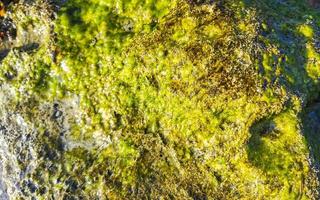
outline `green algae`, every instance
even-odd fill
[[[305,36],[305,37],[310,39],[311,38],[314,36],[313,28],[311,26],[307,25],[300,25],[302,26],[298,27],[298,31]]]
[[[306,160],[301,160],[308,150],[301,135],[296,134],[300,132],[298,119],[293,112],[286,111],[276,116],[272,119],[269,119],[261,124],[259,124],[252,129],[253,136],[250,140],[249,145],[250,152],[249,157],[251,161],[265,172],[269,180],[275,178],[276,178],[272,184],[274,187],[271,195],[275,198],[281,196],[281,198],[285,199],[308,198],[303,195],[307,193],[301,191],[304,187],[305,176],[304,173],[308,173],[308,169],[304,167]],[[282,185],[281,190],[275,185]],[[291,190],[297,192],[288,192]],[[301,154],[301,156],[297,156],[297,154]]]
[[[316,49],[317,31],[313,23],[319,23],[319,13],[299,1],[290,1],[285,6],[276,1],[234,1],[218,3],[192,3],[185,1],[118,1],[98,0],[84,1],[72,0],[64,4],[55,23],[56,45],[49,40],[35,52],[27,53],[13,50],[1,64],[2,81],[10,82],[19,91],[20,101],[28,95],[41,102],[63,100],[75,94],[80,98],[81,121],[72,123],[70,131],[72,140],[90,140],[96,131],[110,137],[111,144],[101,149],[87,149],[79,147],[68,150],[55,159],[56,169],[40,175],[49,159],[45,159],[33,178],[50,189],[46,194],[37,193],[40,197],[56,192],[67,197],[123,199],[167,198],[176,199],[316,199],[318,182],[308,160],[309,154],[306,142],[302,136],[299,114],[305,105],[304,101],[311,102],[318,97],[319,53]],[[51,143],[59,138],[54,133],[57,128],[51,127],[54,136],[40,143],[49,147],[45,152],[58,151],[60,143]],[[29,110],[30,121],[41,118],[36,106]],[[39,130],[47,129],[39,119]],[[12,80],[8,80],[7,73],[16,74]],[[49,54],[48,48],[55,53],[54,58]]]

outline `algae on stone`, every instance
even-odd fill
[[[3,107],[9,108],[34,130],[31,136],[37,163],[28,170],[23,164],[18,166],[25,174],[24,180],[15,180],[21,189],[16,195],[22,198],[31,197],[42,199],[208,199],[317,199],[319,185],[313,163],[319,163],[319,155],[313,152],[319,144],[310,142],[316,133],[311,130],[303,115],[305,108],[319,97],[319,36],[320,12],[297,0],[287,1],[263,1],[247,0],[217,1],[169,0],[151,1],[121,0],[70,0],[62,4],[54,22],[50,17],[51,10],[42,14],[32,9],[39,6],[45,10],[53,8],[39,0],[31,2],[30,19],[23,12],[28,7],[22,4],[12,7],[12,17],[17,25],[17,43],[0,64],[0,84],[15,93],[10,102]],[[37,47],[28,52],[18,46],[24,45],[22,34],[25,30],[32,43],[38,43]],[[31,29],[42,30],[43,36],[28,34]],[[1,116],[5,116],[8,111],[4,109]],[[9,139],[0,140],[10,144]],[[10,147],[11,154],[15,147]]]

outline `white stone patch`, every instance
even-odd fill
[[[66,61],[64,60],[62,61],[61,61],[60,65],[62,69],[66,72],[70,72],[70,70],[68,66],[67,65]]]

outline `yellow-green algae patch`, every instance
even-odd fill
[[[319,53],[316,46],[318,31],[313,24],[319,22],[319,12],[298,1],[291,1],[284,5],[277,1],[256,1],[252,0],[220,2],[204,1],[178,1],[94,0],[87,1],[71,0],[62,6],[55,23],[56,41],[51,40],[34,52],[29,53],[12,51],[1,64],[2,82],[9,82],[20,91],[18,101],[24,98],[36,99],[35,103],[62,100],[75,96],[79,98],[80,119],[72,121],[68,135],[73,141],[85,141],[72,148],[64,150],[55,162],[56,170],[39,175],[45,168],[45,164],[39,166],[33,176],[39,183],[49,187],[46,193],[36,191],[35,196],[44,198],[56,193],[56,197],[96,199],[316,199],[318,183],[315,172],[309,162],[308,142],[303,139],[303,125],[300,120],[300,113],[306,104],[317,98],[319,90],[317,69]],[[107,138],[107,142],[97,148],[89,148],[88,141],[100,139],[94,136],[98,132]],[[24,114],[38,123],[40,133],[45,135],[39,114],[31,109]],[[53,149],[60,147],[50,143],[50,139],[41,142]],[[8,81],[6,73],[18,74]]]
[[[298,31],[305,36],[305,37],[310,39],[311,38],[314,36],[314,32],[312,27],[309,25],[304,25],[306,24],[302,25],[298,27]]]
[[[276,198],[280,196],[285,199],[307,198],[302,191],[304,187],[305,178],[304,174],[310,173],[310,169],[307,167],[308,160],[302,155],[307,154],[308,150],[302,137],[300,130],[298,118],[292,111],[284,111],[284,112],[270,119],[266,122],[256,125],[251,131],[254,136],[250,139],[249,146],[250,151],[249,158],[257,167],[264,171],[268,180],[273,179],[275,184],[282,185],[282,187],[271,188],[271,197]],[[298,192],[290,192],[290,190],[296,191]]]

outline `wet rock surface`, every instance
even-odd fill
[[[319,155],[320,150],[319,145],[320,139],[320,103],[316,101],[308,106],[308,107],[305,111],[302,116],[303,128],[306,139],[307,142],[310,149],[311,155],[312,163],[315,167],[316,168],[318,177],[320,177],[320,153]]]

